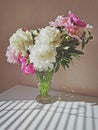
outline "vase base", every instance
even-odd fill
[[[37,102],[44,104],[48,104],[53,103],[57,101],[57,98],[55,96],[49,95],[44,96],[40,95],[39,94],[36,98]]]

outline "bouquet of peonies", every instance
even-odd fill
[[[24,74],[33,74],[37,72],[35,71],[46,71],[50,69],[55,71],[56,73],[60,66],[61,65],[64,69],[67,67],[69,67],[69,65],[73,59],[75,56],[75,58],[79,58],[81,54],[84,54],[82,50],[89,41],[93,39],[93,37],[90,30],[93,27],[88,24],[86,24],[83,20],[79,19],[80,18],[69,11],[67,16],[62,16],[64,15],[59,16],[53,21],[49,23],[49,25],[43,28],[31,29],[32,30],[24,29],[18,29],[10,38],[10,44],[7,49],[6,55],[7,57],[7,61],[11,63],[15,64],[15,63],[20,65],[22,70]],[[79,49],[78,45],[82,47]]]

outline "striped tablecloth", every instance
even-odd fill
[[[43,105],[45,104],[40,104],[34,99],[30,99],[33,98],[34,98],[37,93],[38,95],[38,93],[35,87],[33,90],[34,90],[33,93],[35,94],[31,94],[32,87],[22,87],[22,89],[20,85],[20,89],[19,91],[19,86],[16,86],[1,94],[0,95],[0,130],[98,130],[98,105],[94,105],[94,103],[82,101],[65,101],[59,100],[54,103]],[[33,95],[34,97],[31,96]]]

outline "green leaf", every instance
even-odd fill
[[[81,58],[80,57],[80,55],[75,53],[71,53],[69,54],[77,59]]]
[[[88,32],[84,31],[83,34],[80,39],[82,40],[82,50],[83,50],[85,46],[89,41],[90,40],[94,39],[93,38],[93,36],[92,36],[90,31],[86,31]]]

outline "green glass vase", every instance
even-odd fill
[[[53,96],[49,95],[49,91],[51,86],[51,82],[53,74],[53,70],[49,70],[47,71],[40,71],[42,72],[38,71],[36,73],[37,81],[40,94],[36,97],[36,100],[40,103],[46,104],[51,103],[55,101],[55,98]]]

